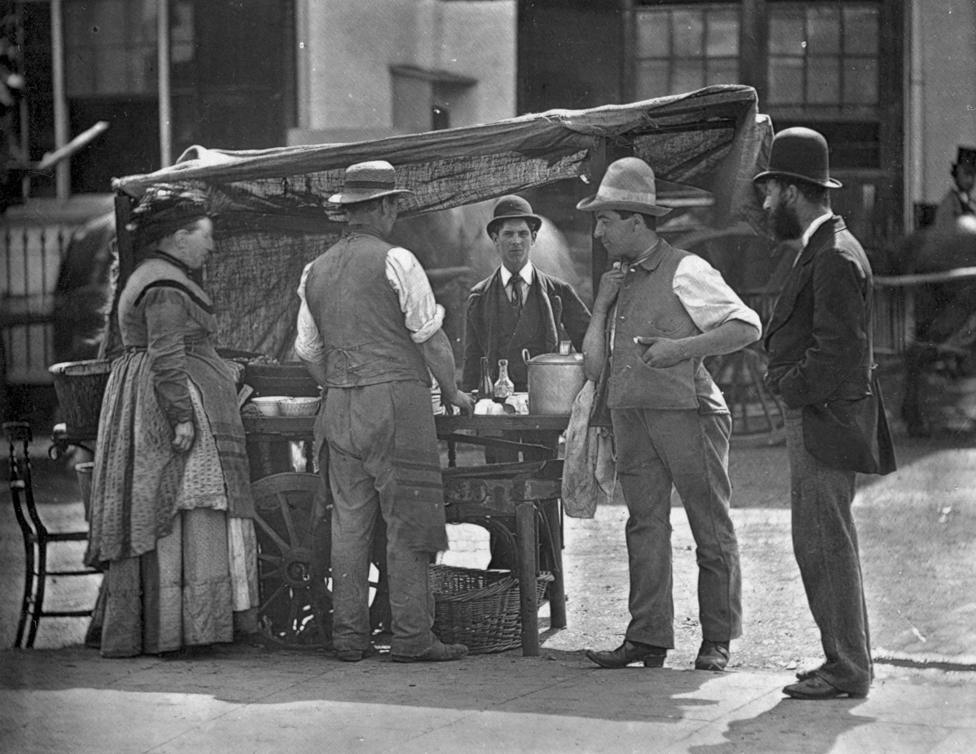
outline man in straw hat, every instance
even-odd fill
[[[730,514],[728,463],[731,417],[721,393],[701,362],[707,356],[735,352],[761,337],[759,315],[744,305],[715,269],[700,257],[671,246],[656,234],[656,219],[671,211],[657,203],[654,171],[645,161],[629,156],[610,164],[596,194],[580,201],[576,208],[595,214],[595,236],[605,247],[614,267],[602,276],[584,343],[584,367],[587,377],[604,385],[615,438],[618,474],[629,514],[626,530],[630,578],[630,621],[622,645],[610,651],[587,650],[587,658],[605,668],[620,668],[641,660],[645,667],[661,667],[674,643],[670,527],[671,488],[675,486],[684,505],[697,546],[700,620],[703,638],[695,663],[697,669],[722,671],[729,661],[730,641],[741,634],[741,580],[737,540]]]
[[[765,344],[769,357],[766,385],[786,403],[787,446],[791,473],[792,534],[795,554],[812,614],[819,628],[826,660],[819,668],[799,673],[797,683],[784,687],[786,695],[803,700],[867,696],[873,673],[855,527],[851,512],[856,472],[886,473],[895,467],[874,365],[871,341],[872,272],[864,250],[840,217],[830,211],[829,190],[842,185],[829,174],[827,142],[821,134],[805,127],[787,128],[774,136],[768,168],[753,179],[764,190],[764,209],[770,218],[773,231],[780,239],[801,239],[801,248],[778,298],[766,330]]]
[[[529,255],[542,224],[542,218],[534,214],[529,202],[515,194],[498,199],[486,228],[498,254],[500,265],[491,275],[473,286],[467,303],[462,388],[472,390],[479,386],[481,357],[487,357],[493,370],[501,358],[509,360],[509,374],[515,385],[515,390],[523,392],[527,389],[527,369],[522,357],[523,348],[533,355],[557,352],[560,340],[570,341],[578,351],[590,319],[589,311],[571,285],[534,267]]]
[[[412,253],[385,240],[397,219],[399,196],[412,193],[396,187],[394,166],[382,160],[353,164],[346,169],[343,190],[328,200],[347,210],[348,233],[304,269],[299,288],[301,303],[295,349],[325,392],[325,400],[316,422],[316,440],[321,444],[320,465],[335,497],[332,515],[333,643],[338,659],[356,662],[371,653],[368,596],[369,555],[378,515],[385,521],[387,537],[386,555],[392,613],[392,660],[398,662],[455,660],[468,653],[465,645],[441,643],[433,633],[433,600],[428,588],[428,566],[434,553],[447,549],[439,453],[431,406],[430,373],[436,378],[446,399],[468,413],[472,408],[471,398],[456,389],[452,348],[441,327],[445,311],[435,301],[424,270]]]

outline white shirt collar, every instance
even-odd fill
[[[833,216],[831,212],[828,211],[814,219],[802,234],[801,239],[801,249],[805,248],[809,242],[813,234],[826,222]]]
[[[533,278],[533,267],[531,261],[528,261],[519,272],[519,276],[526,285],[531,286]],[[512,274],[504,265],[500,266],[501,279],[503,286],[507,286]]]

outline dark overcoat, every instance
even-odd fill
[[[803,249],[778,298],[763,339],[769,358],[767,382],[790,408],[803,408],[804,443],[810,453],[827,465],[867,473],[888,473],[896,467],[879,383],[874,373],[871,331],[872,321],[872,273],[866,254],[840,217],[835,215],[817,229]]]

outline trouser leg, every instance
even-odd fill
[[[378,496],[369,477],[356,459],[332,449],[329,464],[329,478],[334,498],[332,514],[332,544],[331,567],[333,586],[333,645],[336,650],[353,650],[364,651],[369,645],[371,629],[369,615],[369,558],[376,518],[379,511]]]
[[[792,409],[787,416],[787,440],[791,471],[792,534],[794,550],[811,611],[819,629],[826,661],[817,673],[840,690],[865,694],[873,674],[856,532],[851,509],[854,492],[855,472],[831,468],[821,463],[807,451],[803,441],[802,412]]]
[[[650,440],[644,414],[641,410],[613,410],[612,416],[617,452],[617,472],[629,513],[626,529],[630,583],[629,604],[631,619],[626,634],[628,640],[669,648],[674,646],[673,618],[670,501],[672,482],[667,469]]]
[[[657,412],[657,418],[650,423],[663,447],[676,489],[682,501],[696,545],[699,612],[703,638],[710,641],[727,642],[741,635],[741,578],[739,550],[730,511],[731,485],[728,473],[728,456],[732,417],[726,414],[699,415],[696,411]]]

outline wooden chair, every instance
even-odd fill
[[[62,570],[48,570],[48,546],[61,543],[84,542],[88,539],[88,530],[52,531],[45,525],[38,512],[33,493],[29,447],[32,437],[30,425],[25,422],[5,422],[2,427],[8,443],[9,461],[9,482],[15,517],[21,530],[25,552],[25,574],[24,589],[14,648],[32,648],[35,640],[41,617],[84,617],[92,615],[92,609],[46,610],[44,604],[47,578],[88,576],[100,573],[96,569],[84,567]],[[16,450],[19,443],[21,451]]]

